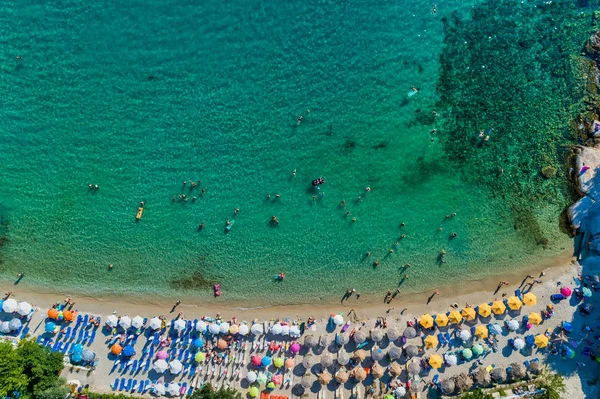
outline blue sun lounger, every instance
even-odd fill
[[[138,391],[139,395],[140,394],[143,392],[145,384],[144,385],[144,380],[141,380],[139,384]]]
[[[192,386],[190,386],[188,392],[187,391],[187,396],[191,396],[192,395],[194,391],[194,387]]]
[[[76,325],[75,328],[79,327],[79,326],[81,323],[83,319],[82,315],[78,314],[76,321]]]
[[[137,386],[138,382],[137,380],[133,380],[132,386],[131,387],[131,391],[134,392]]]
[[[136,358],[133,362],[131,369],[131,373],[133,374],[134,373],[138,370],[138,361]]]
[[[144,372],[148,372],[150,367],[151,359],[148,359],[146,362],[144,370]]]
[[[90,331],[85,330],[85,331],[82,343],[85,344],[87,340],[88,340],[90,335],[89,332]]]
[[[96,335],[96,330],[94,329],[91,334],[90,341],[89,339],[88,346],[89,346],[94,342]]]
[[[23,338],[25,338],[25,336],[29,333],[30,329],[28,326],[24,328],[20,336],[21,340]]]
[[[117,387],[118,389],[120,379],[118,378],[116,378],[112,385],[112,389],[113,391],[117,390]]]
[[[123,373],[125,366],[125,362],[121,362],[119,366],[119,373]]]
[[[84,331],[82,328],[79,332],[77,340],[77,343],[80,343],[82,340]]]
[[[122,378],[119,386],[119,391],[122,391],[125,387],[126,379],[124,378]]]
[[[184,352],[183,347],[179,352],[177,359],[180,361],[182,361]]]
[[[132,386],[132,380],[130,377],[127,382],[126,389],[128,391],[130,391]]]
[[[84,317],[83,321],[83,325],[85,329],[85,325],[86,327],[89,321],[89,316],[87,313]]]
[[[151,388],[151,384],[150,380],[146,379],[145,382],[145,386],[143,392],[144,393],[145,393]]]

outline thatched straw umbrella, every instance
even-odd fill
[[[470,389],[473,385],[474,384],[472,378],[468,375],[464,373],[462,373],[454,377],[454,382],[457,390],[461,393],[469,391]]]
[[[507,378],[507,374],[505,369],[503,368],[494,368],[490,373],[491,379],[496,383],[503,383],[505,382]]]
[[[321,357],[320,364],[325,368],[326,368],[330,367],[333,363],[333,359],[330,354],[326,354]]]
[[[330,346],[332,341],[331,337],[328,335],[322,335],[320,338],[319,346],[326,348]]]
[[[510,377],[513,380],[519,380],[525,377],[526,375],[526,369],[524,365],[520,363],[515,362],[510,365],[511,366]]]
[[[408,374],[412,376],[419,374],[421,370],[421,368],[419,364],[415,362],[412,362],[408,367]]]
[[[371,373],[374,378],[377,379],[378,379],[384,376],[385,370],[382,366],[377,363],[376,363],[372,366],[371,371]]]
[[[353,357],[357,359],[362,362],[367,356],[367,352],[361,349],[355,351]]]
[[[492,384],[491,383],[491,378],[490,374],[485,368],[481,367],[482,368],[479,368],[475,374],[475,382],[478,386],[483,387],[487,387]]]
[[[394,341],[400,338],[400,331],[395,327],[391,327],[387,330],[386,334],[388,338],[390,341]]]
[[[318,381],[321,385],[326,385],[331,381],[332,377],[332,375],[326,370],[319,374]]]
[[[341,365],[343,366],[347,364],[349,362],[350,358],[346,351],[341,351],[339,352],[338,353],[337,362]]]
[[[539,362],[540,361],[532,361],[529,366],[529,367],[528,371],[533,374],[536,375],[538,375],[539,374],[541,370],[541,366]]]
[[[335,380],[339,383],[343,384],[344,383],[348,380],[349,376],[348,373],[344,368],[340,368],[336,373],[335,376]]]
[[[336,341],[339,345],[344,345],[348,343],[350,339],[350,338],[348,333],[342,333],[337,336]]]
[[[358,382],[365,380],[367,376],[365,369],[359,366],[352,370],[352,375]]]
[[[453,380],[452,379],[448,379],[441,382],[440,386],[442,394],[446,395],[450,395],[454,393],[455,389],[455,384]]]
[[[388,354],[391,359],[394,360],[400,359],[402,355],[402,349],[401,349],[397,347],[393,347],[389,350]]]
[[[389,374],[395,377],[400,376],[402,372],[402,368],[399,363],[393,362],[389,368]]]
[[[408,327],[404,330],[403,335],[403,336],[409,339],[411,338],[415,338],[417,334],[415,329],[412,327]]]
[[[309,354],[303,358],[302,363],[303,367],[308,370],[309,369],[315,364],[315,360],[313,356]]]
[[[313,375],[311,374],[307,374],[303,376],[301,380],[301,384],[303,388],[308,389],[314,384],[315,380]]]
[[[304,345],[310,348],[314,348],[318,343],[317,339],[312,335],[307,335],[304,340]]]
[[[410,344],[412,345],[408,345],[405,347],[406,355],[409,357],[413,357],[418,355],[419,351],[417,347],[417,346]]]
[[[420,381],[416,380],[418,381],[414,381],[409,390],[410,392],[415,393],[419,393],[421,390],[421,383],[419,383],[423,380]]]
[[[375,342],[379,342],[383,339],[384,335],[383,331],[379,329],[375,329],[377,330],[371,330],[371,339]]]
[[[366,338],[367,338],[365,333],[362,331],[358,331],[354,334],[353,338],[354,342],[358,344],[365,342]]]

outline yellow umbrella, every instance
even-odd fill
[[[441,367],[443,363],[443,361],[440,355],[434,354],[429,359],[429,363],[433,368],[437,369]]]
[[[511,296],[508,300],[508,305],[511,310],[519,310],[522,306],[523,305],[520,299],[519,298],[515,296]]]
[[[503,314],[505,313],[506,309],[506,307],[503,302],[499,301],[494,301],[492,305],[492,309],[493,313],[498,315]]]
[[[538,325],[542,322],[542,319],[540,314],[536,312],[533,312],[529,314],[528,318],[528,322],[533,324]]]
[[[426,346],[426,348],[434,348],[438,346],[439,342],[437,338],[433,335],[428,335],[425,339],[424,341]]]
[[[535,295],[533,293],[529,292],[523,296],[523,302],[528,306],[533,306],[537,303],[537,299]]]
[[[548,344],[548,338],[544,335],[540,334],[536,336],[535,337],[535,345],[539,348],[543,348],[547,346]]]
[[[449,321],[447,316],[445,315],[447,314],[440,313],[436,315],[436,324],[440,327],[445,327],[448,323]]]
[[[479,315],[480,315],[485,318],[486,317],[490,316],[492,312],[491,308],[487,303],[483,303],[479,305]]]
[[[474,309],[475,308],[469,307],[462,310],[462,317],[466,319],[464,320],[470,321],[475,320],[476,316],[476,313]]]
[[[433,318],[430,314],[426,314],[422,316],[419,322],[420,325],[425,328],[429,328],[433,327],[434,322]]]
[[[476,328],[475,333],[479,338],[483,339],[488,337],[488,330],[486,326],[482,325],[478,325]]]
[[[456,311],[452,311],[449,316],[449,319],[452,324],[459,324],[462,320],[462,318],[461,313],[455,310]]]

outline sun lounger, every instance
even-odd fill
[[[119,368],[119,373],[123,373],[124,369],[126,365],[126,363],[125,362],[121,362]]]
[[[515,292],[515,296],[517,296],[522,302],[523,297],[522,299],[522,294],[520,289],[517,289]]]
[[[529,360],[525,360],[524,364],[526,368],[529,368],[530,366],[530,362]]]
[[[124,378],[122,378],[119,386],[119,391],[122,391],[125,387],[126,379]]]
[[[145,385],[144,388],[143,393],[147,392],[150,388],[151,387],[151,383],[150,380],[146,379],[145,381]]]
[[[187,393],[187,396],[191,396],[192,395],[194,391],[194,387],[192,386],[190,386]]]
[[[136,372],[138,368],[138,361],[136,358],[133,362],[132,366],[131,367],[131,372],[132,374]]]
[[[176,358],[180,361],[182,361],[183,356],[184,352],[184,351],[182,348],[179,352],[178,358]]]
[[[77,343],[80,343],[82,340],[84,331],[82,328],[79,332],[77,339]]]
[[[433,385],[434,384],[437,384],[439,381],[439,374],[435,374],[432,380]]]
[[[141,380],[139,384],[138,391],[139,395],[140,394],[143,392],[145,384],[144,385],[144,380]]]
[[[84,334],[83,343],[84,344],[85,344],[87,340],[88,340],[90,335],[89,336],[89,331],[86,330]]]
[[[148,372],[150,367],[151,359],[148,359],[146,362],[144,370],[144,372]]]
[[[134,392],[135,392],[138,382],[137,380],[133,380],[132,386],[131,387],[131,391]]]
[[[443,346],[445,345],[445,341],[443,333],[440,332],[438,335],[438,339],[441,345]]]
[[[96,329],[94,329],[91,334],[90,339],[88,343],[88,346],[91,346],[95,339],[96,335]]]
[[[84,317],[83,322],[83,326],[85,329],[85,325],[86,327],[89,321],[89,316],[87,313]]]
[[[83,320],[83,318],[79,313],[76,320],[76,324],[75,328],[76,328],[80,325]]]
[[[132,386],[132,380],[130,377],[127,382],[126,389],[126,391],[130,391]]]
[[[20,337],[21,339],[25,338],[25,336],[29,333],[30,329],[28,326],[26,327],[25,327],[21,333]]]
[[[116,378],[112,385],[112,389],[113,391],[117,390],[119,383],[120,379],[118,378]]]

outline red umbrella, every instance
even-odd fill
[[[253,356],[252,355],[251,361],[252,365],[256,367],[260,366],[262,363],[262,358],[259,356],[255,356],[257,355]]]
[[[295,342],[290,347],[290,351],[293,353],[298,353],[300,350],[300,346],[299,344]]]
[[[572,294],[572,290],[568,287],[563,287],[561,290],[561,294],[567,297],[568,297]]]
[[[283,380],[283,376],[280,374],[274,374],[272,378],[273,383],[275,383],[277,385],[281,385]]]

